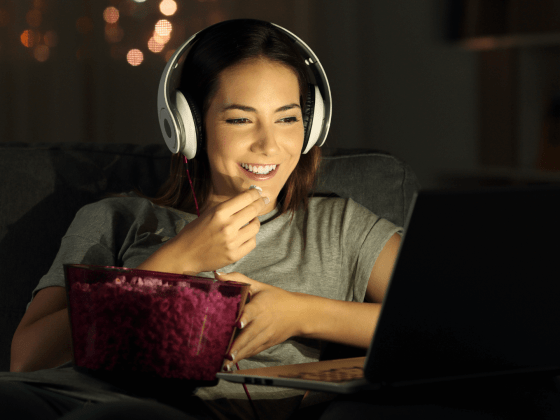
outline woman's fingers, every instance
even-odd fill
[[[233,281],[250,284],[251,286],[249,290],[252,297],[254,297],[258,292],[262,290],[264,284],[255,280],[251,279],[243,274],[235,272],[227,273],[215,272],[214,276],[217,280],[224,281]]]
[[[257,354],[261,351],[271,346],[270,345],[270,340],[271,336],[266,327],[259,329],[259,327],[256,323],[252,323],[243,329],[242,334],[239,334],[226,358],[229,361],[225,364],[231,366],[234,364],[243,359],[249,358]]]

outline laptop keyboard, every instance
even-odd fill
[[[338,383],[363,378],[364,374],[363,367],[347,367],[343,368],[331,369],[315,372],[300,372],[296,374],[286,375],[279,375],[279,377],[288,378],[293,378],[305,380],[328,382]]]

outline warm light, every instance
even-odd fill
[[[39,45],[34,48],[34,56],[39,62],[43,62],[47,60],[49,56],[50,50],[48,46],[44,45]]]
[[[147,0],[133,0],[134,2],[139,3],[143,3]]]
[[[172,30],[172,25],[168,20],[164,19],[162,19],[157,22],[155,26],[155,32],[160,36],[164,37],[169,36]]]
[[[153,37],[155,41],[155,42],[166,45],[165,44],[171,39],[170,35],[165,36],[161,36],[157,34],[154,30]]]
[[[51,30],[45,33],[44,37],[44,41],[47,47],[54,47],[57,45],[58,41],[58,37],[55,31]]]
[[[127,54],[127,62],[133,66],[137,66],[141,64],[143,60],[143,53],[138,49],[131,49]]]
[[[42,18],[42,14],[39,10],[35,9],[29,11],[26,15],[26,20],[29,25],[29,26],[37,28],[41,25]]]
[[[107,42],[112,43],[116,43],[121,41],[124,35],[124,32],[122,28],[117,24],[106,24],[105,29],[105,38]]]
[[[103,15],[105,21],[110,24],[113,24],[117,22],[119,18],[119,12],[117,8],[110,6],[112,7],[108,7],[104,10]]]
[[[89,17],[86,16],[78,18],[76,25],[77,29],[80,33],[85,34],[89,32],[93,29],[93,22]]]
[[[148,42],[148,46],[149,50],[155,53],[158,53],[162,51],[165,45],[165,44],[160,43],[155,40],[153,36]]]
[[[160,4],[159,8],[160,8],[161,13],[167,16],[170,16],[174,14],[177,10],[177,3],[173,0],[163,0]]]
[[[34,46],[36,42],[38,37],[36,33],[32,30],[26,30],[21,34],[20,39],[21,41],[24,46],[29,48]]]

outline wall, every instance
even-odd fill
[[[333,97],[333,120],[326,146],[355,148],[368,147],[386,150],[407,161],[417,173],[424,188],[437,187],[440,174],[452,169],[471,169],[475,167],[475,111],[476,89],[474,53],[465,51],[445,41],[446,4],[444,0],[397,0],[389,2],[354,0],[275,0],[271,1],[245,0],[192,1],[180,2],[184,7],[181,24],[174,27],[174,42],[179,42],[203,27],[226,18],[251,17],[274,21],[299,35],[318,54],[328,75]],[[25,15],[37,2],[11,2],[7,9],[14,18],[13,22],[0,28],[0,141],[76,141],[148,143],[161,141],[155,108],[157,85],[166,60],[147,50],[143,64],[131,67],[124,57],[126,49],[144,46],[155,21],[161,17],[155,9],[157,2],[147,0],[143,6],[150,5],[145,13],[122,14],[119,21],[124,31],[123,41],[117,44],[106,41],[101,15],[111,1],[83,2],[50,2],[39,30],[57,29],[59,41],[45,62],[35,61],[17,39],[25,25]],[[76,18],[92,15],[93,29],[85,33],[77,31]]]
[[[350,143],[358,147],[373,147],[389,151],[407,161],[416,172],[424,188],[437,187],[440,174],[449,170],[475,169],[476,165],[476,117],[475,113],[476,91],[476,57],[474,53],[465,51],[445,40],[447,13],[446,2],[438,0],[411,1],[397,0],[386,2],[350,0],[341,8],[336,1],[322,2],[325,6],[319,12],[317,33],[323,33],[323,39],[318,41],[317,50],[331,79],[334,99],[332,137],[327,140],[337,145]]]

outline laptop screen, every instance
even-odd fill
[[[491,188],[477,191],[449,192],[420,192],[406,227],[405,234],[368,357],[365,376],[373,382],[408,383],[445,378],[540,369],[560,366],[560,336],[557,325],[560,315],[560,277],[558,267],[560,222],[559,187],[532,187],[528,188]]]

